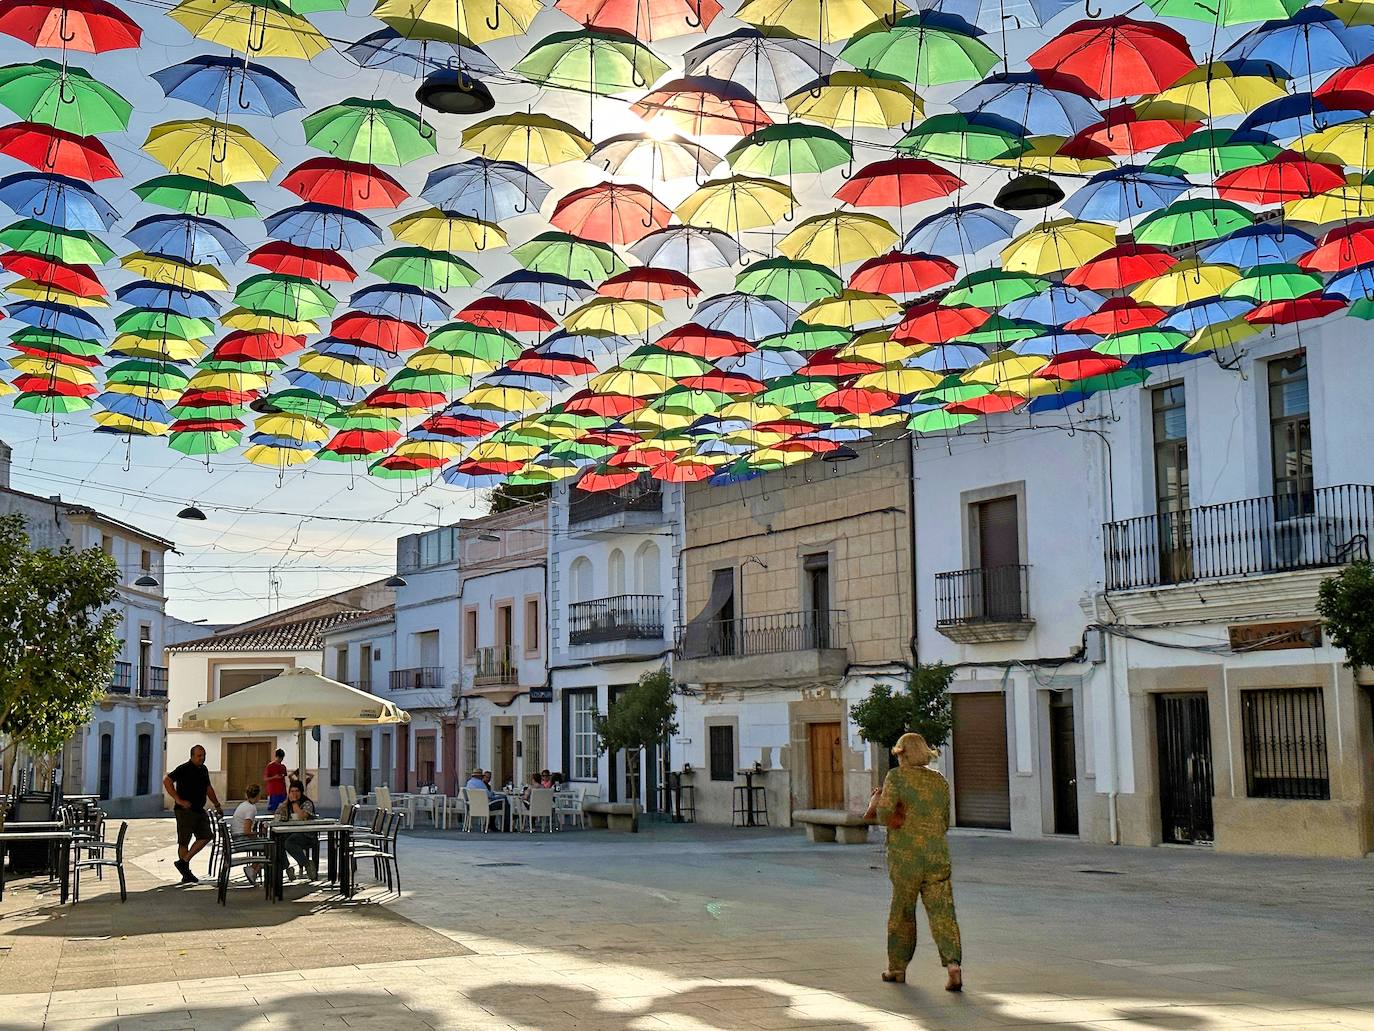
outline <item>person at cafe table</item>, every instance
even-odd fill
[[[485,792],[489,800],[490,809],[494,812],[499,812],[508,817],[508,801],[506,797],[492,789],[490,785],[490,773],[484,774],[482,770],[476,769],[472,773],[464,788],[470,791],[480,791]]]
[[[313,801],[304,795],[304,786],[298,781],[292,780],[288,786],[287,800],[276,810],[275,823],[316,819],[317,815]],[[316,860],[307,835],[291,834],[285,836],[284,847],[289,857],[295,860],[309,881],[317,879]],[[295,876],[288,864],[286,873],[294,881]]]

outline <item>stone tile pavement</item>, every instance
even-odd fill
[[[131,901],[121,907],[109,879],[78,906],[59,909],[45,884],[24,881],[0,903],[0,1029],[85,1028],[122,1031],[186,1028],[568,1029],[574,1031],[821,1029],[836,1031],[1019,1029],[1047,1031],[1262,1028],[1311,1031],[1374,1028],[1374,863],[1225,857],[1205,851],[1112,849],[1062,841],[1029,842],[988,835],[955,838],[956,900],[964,933],[967,989],[962,997],[945,993],[934,949],[924,940],[905,986],[880,983],[887,886],[879,847],[811,846],[793,832],[651,825],[638,837],[588,831],[551,835],[475,835],[422,831],[403,837],[403,895],[350,906],[298,885],[287,903],[273,907],[245,885],[219,908],[210,887],[174,887],[169,821],[140,821],[132,827]]]

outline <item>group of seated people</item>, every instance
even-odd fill
[[[492,786],[492,772],[474,768],[464,787],[469,791],[484,791],[488,798],[491,811],[509,817],[509,799],[506,794],[496,791]],[[531,792],[536,789],[550,789],[557,790],[562,786],[562,774],[545,769],[536,774],[531,774],[528,784],[523,787],[519,796],[522,803],[528,804]]]
[[[279,803],[272,812],[275,822],[317,819],[316,805],[305,793],[305,785],[299,780],[294,779],[289,782],[285,800]],[[256,836],[257,803],[263,793],[259,784],[249,784],[245,790],[245,798],[236,808],[232,817],[232,833],[238,836]],[[317,856],[306,836],[293,834],[285,837],[283,844],[288,857],[296,862],[301,874],[309,880],[318,878]],[[245,868],[245,874],[251,884],[256,884],[260,872],[256,864]],[[285,871],[287,878],[296,880],[297,872],[288,864]]]

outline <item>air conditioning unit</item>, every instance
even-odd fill
[[[1278,570],[1311,567],[1325,564],[1333,560],[1345,539],[1339,518],[1314,514],[1276,521],[1272,531],[1271,568]]]

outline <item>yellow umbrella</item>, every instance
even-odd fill
[[[1079,267],[1116,245],[1116,227],[1102,223],[1064,218],[1046,222],[1021,234],[1001,250],[1004,270],[1041,275]]]
[[[908,414],[890,411],[873,413],[847,413],[833,423],[832,428],[838,428],[878,429],[898,424],[909,418]]]
[[[890,329],[880,329],[863,333],[848,344],[838,350],[837,357],[873,361],[886,366],[895,365],[914,355],[917,351],[929,349],[926,345],[890,340]]]
[[[629,429],[637,431],[680,431],[691,425],[697,417],[696,415],[652,409],[650,406],[623,417],[620,422]]]
[[[61,364],[47,357],[21,354],[9,359],[8,365],[18,372],[83,386],[96,384],[96,377],[92,371],[86,367]]]
[[[149,436],[162,436],[170,427],[170,423],[153,421],[125,415],[111,411],[99,411],[92,414],[92,419],[100,426],[113,432]],[[8,391],[0,390],[0,395]]]
[[[280,160],[245,130],[237,126],[211,119],[163,122],[151,129],[142,148],[171,172],[209,180],[221,185],[230,185],[269,180]]]
[[[564,459],[551,459],[546,456],[528,463],[512,475],[512,479],[521,482],[545,483],[561,481],[577,474],[581,467],[575,463]]]
[[[1319,132],[1301,137],[1293,144],[1293,148],[1312,158],[1367,169],[1374,165],[1374,116],[1368,116],[1331,126]]]
[[[819,86],[803,89],[786,98],[787,109],[797,118],[836,128],[845,127],[863,127],[890,128],[923,114],[923,104],[908,86],[890,79],[876,79],[857,71],[839,71],[831,74]]]
[[[493,385],[483,385],[467,392],[458,402],[472,407],[505,412],[526,411],[544,403],[547,399],[545,395],[536,391],[516,387]]]
[[[901,311],[901,306],[888,295],[854,290],[844,289],[837,296],[816,301],[800,313],[799,321],[811,325],[851,327],[866,323],[882,321]]]
[[[780,420],[791,414],[792,409],[778,404],[762,403],[749,400],[743,400],[723,405],[718,414],[721,419],[740,419],[755,424]]]
[[[414,458],[437,459],[446,461],[456,459],[462,455],[465,446],[461,443],[453,440],[432,441],[424,440],[404,440],[397,446],[394,455],[404,458]]]
[[[1001,389],[1003,384],[1032,375],[1047,364],[1048,358],[1037,355],[1019,355],[1011,351],[1002,351],[992,354],[983,362],[967,370],[959,377],[963,383],[991,385]]]
[[[1261,332],[1263,327],[1250,322],[1241,317],[1203,327],[1196,331],[1183,348],[1184,353],[1193,354],[1204,353],[1227,347],[1233,347],[1243,340]]]
[[[388,377],[386,370],[370,365],[346,361],[342,358],[316,353],[303,354],[298,363],[300,369],[341,383],[356,387],[373,386],[384,382]]]
[[[1348,181],[1347,185],[1325,193],[1284,203],[1284,216],[1287,220],[1321,226],[1337,222],[1374,217],[1374,184],[1361,183],[1357,177],[1351,177],[1354,181]]]
[[[771,447],[759,447],[750,457],[750,461],[758,464],[771,463],[778,463],[785,466],[802,462],[814,457],[813,453],[807,450],[793,449],[782,450]]]
[[[588,389],[594,392],[640,398],[658,395],[675,386],[675,380],[659,374],[634,370],[612,369],[592,379],[588,385]]]
[[[198,361],[208,349],[208,344],[198,340],[189,340],[176,337],[148,337],[140,334],[126,333],[118,336],[112,341],[110,350],[124,356],[172,362]]]
[[[939,374],[923,369],[897,368],[872,372],[861,375],[854,382],[855,387],[881,390],[900,395],[908,394],[933,388],[943,380]]]
[[[112,382],[107,382],[104,387],[104,391],[136,397],[167,404],[176,402],[183,392],[181,387],[153,387],[141,384]]]
[[[189,265],[168,257],[134,252],[120,259],[122,267],[151,282],[180,288],[203,291],[226,291],[230,289],[228,282],[215,267],[207,265]]]
[[[829,213],[813,216],[803,221],[777,244],[777,250],[793,260],[808,260],[831,267],[875,257],[891,248],[899,238],[888,222],[874,215],[837,210]]]
[[[19,279],[2,288],[7,292],[30,299],[67,305],[72,307],[91,308],[106,308],[110,305],[104,298],[83,296],[57,287],[35,282],[29,279]]]
[[[1061,154],[1060,150],[1069,139],[1062,136],[1047,135],[1028,138],[1029,149],[1017,155],[991,159],[990,164],[1015,168],[1020,172],[1036,172],[1044,174],[1059,174],[1080,175],[1106,170],[1115,167],[1110,159],[1103,157],[1073,157]]]
[[[183,0],[168,15],[198,38],[245,54],[250,58],[275,57],[308,60],[330,48],[330,43],[308,20],[294,12],[287,3],[269,0]]]
[[[564,320],[564,326],[569,332],[608,335],[622,335],[641,334],[664,319],[664,310],[658,305],[648,301],[607,297],[595,297],[571,312]]]
[[[286,467],[304,463],[314,457],[314,451],[310,450],[259,444],[254,444],[245,449],[243,455],[250,463],[261,466],[272,467]]]
[[[909,12],[910,8],[899,0],[746,0],[734,14],[739,20],[760,28],[782,28],[801,38],[831,43],[848,38],[886,18],[889,24]]]
[[[716,228],[729,232],[775,225],[794,205],[794,195],[789,187],[773,179],[742,176],[732,176],[726,179],[709,181],[684,200],[677,208],[675,213],[679,220],[689,225],[707,228]]]
[[[1374,5],[1365,0],[1328,0],[1322,6],[1333,13],[1348,26],[1360,26],[1374,24]]]
[[[536,457],[542,452],[538,445],[498,441],[483,441],[473,446],[466,457],[470,460],[478,462],[487,461],[510,462],[519,461],[524,462]]]
[[[1167,89],[1135,105],[1136,114],[1143,119],[1169,119],[1188,120],[1248,114],[1263,104],[1287,95],[1282,85],[1270,77],[1235,71],[1223,61],[1201,65],[1183,76]]]
[[[318,323],[310,320],[296,320],[274,315],[261,314],[241,308],[234,308],[224,313],[220,320],[222,327],[250,332],[277,333],[288,336],[307,336],[321,332]]]
[[[529,167],[547,166],[585,158],[593,149],[593,143],[572,125],[539,113],[514,112],[485,119],[462,132],[462,148],[491,159],[516,162]]]
[[[696,441],[677,433],[671,433],[631,444],[627,450],[632,454],[645,451],[664,450],[678,452],[683,452],[693,449]]]
[[[289,413],[274,413],[256,418],[254,425],[256,431],[278,437],[288,438],[300,442],[324,442],[332,435],[330,430],[317,420],[297,414]]]
[[[412,39],[481,44],[492,40],[524,34],[543,7],[539,0],[378,0],[372,14],[405,37]]]
[[[582,431],[575,427],[553,424],[542,420],[547,419],[547,413],[526,417],[511,423],[504,428],[504,432],[525,437],[532,437],[550,441],[569,440],[581,435]]]
[[[223,390],[239,392],[245,392],[265,389],[270,381],[270,376],[248,373],[204,369],[196,372],[187,385],[187,389]]]
[[[1194,258],[1181,261],[1161,275],[1141,283],[1129,295],[1142,304],[1151,304],[1166,308],[1176,307],[1195,301],[1220,295],[1223,291],[1242,277],[1233,266],[1206,263]]]
[[[497,225],[474,218],[449,214],[436,208],[431,208],[398,219],[390,225],[396,240],[435,251],[483,251],[491,247],[505,246],[507,239],[505,232]]]
[[[791,438],[792,434],[782,432],[775,430],[766,430],[746,429],[732,432],[725,435],[721,438],[725,443],[753,447],[768,447],[782,442]]]
[[[497,367],[497,363],[488,359],[457,353],[451,353],[430,348],[424,348],[411,355],[405,364],[410,368],[427,372],[435,372],[451,375],[473,377],[492,371]]]

